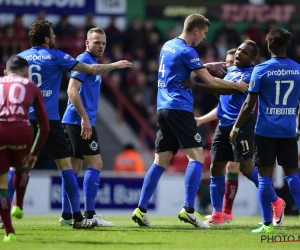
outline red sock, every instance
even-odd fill
[[[14,204],[22,209],[23,209],[23,202],[29,178],[29,176],[28,172],[17,172],[16,170],[13,181],[15,187],[16,193],[16,198]]]
[[[238,188],[238,174],[236,174],[228,173],[226,182],[224,200],[222,211],[225,213],[230,214],[232,213],[232,208],[234,200],[235,199]]]
[[[15,233],[14,229],[12,225],[10,211],[11,213],[11,203],[8,196],[7,196],[0,198],[0,216],[1,216],[4,228],[5,228],[6,234],[7,235],[10,233]]]

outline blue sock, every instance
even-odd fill
[[[291,195],[292,195],[295,202],[297,206],[298,210],[300,210],[300,180],[299,175],[295,173],[284,177],[289,187]]]
[[[14,195],[15,189],[13,182],[13,181],[15,170],[9,170],[8,173],[8,193],[11,204],[12,203]]]
[[[62,213],[72,213],[72,210],[70,202],[66,192],[65,191],[64,185],[61,186],[62,198]],[[78,174],[74,172],[74,176],[77,181]]]
[[[272,211],[271,207],[272,195],[274,189],[273,188],[271,184],[272,182],[272,178],[266,177],[259,177],[258,180],[259,184],[258,189],[258,198],[261,212],[263,220],[263,222],[272,222]]]
[[[203,165],[201,162],[197,161],[189,161],[186,171],[185,176],[185,190],[184,207],[193,208],[194,208],[195,203],[195,199],[199,188],[202,170]]]
[[[66,169],[68,170],[63,170],[61,171],[62,183],[62,187],[63,185],[66,193],[67,193],[73,214],[79,212],[80,212],[79,193],[78,184],[76,178],[75,178],[73,169]]]
[[[223,200],[223,199],[225,192],[225,174],[224,174],[220,176],[211,176],[210,179],[210,193],[211,201],[213,208],[213,212],[222,212]]]
[[[257,188],[258,186],[258,169],[256,168],[255,167],[251,175],[248,177],[247,178],[253,182],[256,186]]]
[[[92,168],[87,168],[84,178],[83,182],[84,202],[84,210],[87,211],[95,211],[95,198],[96,198],[99,187],[100,179],[100,171],[96,169]]]
[[[144,178],[143,184],[140,196],[140,198],[138,206],[144,209],[147,209],[147,205],[157,186],[159,180],[165,170],[164,168],[157,165],[153,163],[152,165],[146,174]]]

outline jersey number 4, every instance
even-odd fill
[[[162,58],[161,59],[159,70],[159,72],[163,73],[162,74],[162,77],[164,77],[165,71],[165,64],[163,63],[165,55],[163,54]]]
[[[276,85],[276,92],[275,101],[275,105],[279,105],[280,95],[281,84],[290,84],[289,88],[288,89],[285,94],[284,93],[282,105],[287,105],[287,101],[288,97],[292,90],[294,86],[294,81],[292,80],[283,80],[281,81],[275,81]]]

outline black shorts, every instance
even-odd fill
[[[157,111],[157,131],[155,145],[155,153],[171,151],[175,154],[177,153],[179,147],[186,148],[191,148],[202,147],[202,139],[195,121],[193,113],[188,111],[178,110],[163,109]]]
[[[70,146],[69,145],[68,138],[60,121],[58,120],[51,120],[49,121],[50,125],[50,132],[44,145],[41,154],[47,159],[52,160],[57,159],[61,159],[69,157],[72,155]],[[31,120],[31,122],[33,129],[35,135],[37,131],[37,124],[35,120]]]
[[[254,136],[255,118],[253,114],[251,114],[243,125],[240,129],[238,134],[236,138],[236,146],[232,145],[229,140],[229,135],[232,129],[232,126],[228,127],[222,127],[218,125],[215,132],[212,142],[211,151],[211,162],[223,162],[232,161],[239,162],[244,159],[253,158],[253,144]]]
[[[274,165],[277,157],[278,165],[285,167],[294,168],[298,168],[298,147],[296,138],[275,138],[265,137],[255,134],[254,145],[254,161],[257,166],[270,166]]]
[[[92,135],[90,139],[86,140],[83,139],[80,134],[81,132],[81,126],[79,125],[67,124],[63,124],[64,127],[67,132],[69,139],[70,144],[73,154],[73,156],[80,159],[84,159],[82,155],[96,155],[100,154],[100,151],[98,139],[97,132],[94,126],[92,126]]]

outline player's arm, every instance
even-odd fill
[[[82,120],[81,123],[81,134],[82,138],[86,140],[91,138],[92,132],[92,127],[90,122],[89,117],[83,105],[79,92],[79,88],[80,88],[82,84],[79,80],[72,78],[71,78],[69,82],[67,93],[68,93],[68,96],[74,107],[80,116]]]
[[[37,159],[37,157],[44,144],[45,143],[49,133],[50,129],[50,127],[47,112],[45,108],[44,100],[40,91],[35,85],[33,85],[36,90],[35,89],[36,95],[36,96],[32,104],[34,108],[34,112],[36,117],[37,127],[37,133],[33,144],[31,150],[28,161],[29,166],[31,169],[34,165]]]
[[[83,72],[89,74],[101,74],[109,72],[115,69],[120,69],[125,68],[132,67],[132,63],[126,60],[121,60],[116,62],[108,64],[88,64],[79,62],[74,66],[73,70],[76,71]]]
[[[247,119],[251,112],[252,112],[255,105],[258,97],[258,93],[253,92],[249,92],[245,101],[242,106],[237,119],[234,125],[233,126],[232,130],[230,133],[230,140],[233,145],[235,145],[236,144],[235,139],[238,133],[239,129],[244,123]]]
[[[300,102],[298,102],[298,115],[297,119],[298,117],[297,130],[297,140],[299,140],[300,136]]]
[[[214,108],[214,109],[210,111],[210,112],[203,116],[197,117],[195,117],[196,123],[197,121],[197,126],[200,126],[202,124],[213,121],[218,119],[217,116],[216,108]]]
[[[198,77],[202,79],[202,81],[208,85],[210,85],[215,88],[220,89],[225,89],[236,90],[243,93],[247,91],[248,89],[248,85],[243,81],[243,77],[242,76],[239,82],[231,82],[227,81],[214,77],[211,75],[209,73],[206,68],[202,68],[194,71]]]
[[[208,85],[204,83],[199,83],[190,78],[190,79],[180,81],[182,82],[181,87],[188,89],[194,89],[196,88],[209,93],[216,95],[216,96],[221,95],[236,93],[240,93],[240,91],[234,89],[230,89],[220,88],[214,86]]]

